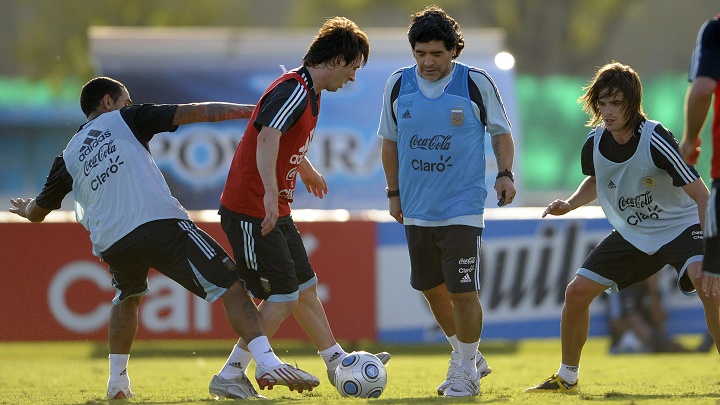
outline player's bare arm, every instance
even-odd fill
[[[267,235],[274,227],[279,215],[279,210],[278,203],[279,193],[276,174],[277,157],[279,149],[279,144],[282,133],[278,129],[263,126],[258,135],[257,142],[256,157],[258,169],[264,188],[264,199],[265,216],[262,225],[262,235]]]
[[[694,79],[687,92],[685,103],[685,125],[683,135],[680,144],[680,151],[685,161],[690,164],[696,164],[700,153],[700,133],[704,125],[717,82],[711,78],[703,76],[699,76]]]
[[[699,178],[681,188],[696,202],[697,206],[701,229],[704,229],[706,208],[710,193],[702,178]]]
[[[173,125],[181,125],[202,122],[213,122],[237,119],[249,118],[252,114],[255,105],[214,102],[208,102],[206,103],[200,103],[182,104],[178,106],[173,121]]]
[[[549,214],[551,215],[558,216],[563,215],[579,207],[587,204],[593,201],[597,198],[596,180],[595,176],[587,176],[581,183],[571,197],[566,200],[556,200],[550,203],[542,215],[543,218]]]
[[[9,208],[9,212],[16,214],[27,219],[32,222],[42,222],[51,211],[47,209],[43,208],[36,204],[35,200],[32,198],[27,199],[19,198],[13,198],[9,200],[14,207]]]
[[[514,142],[511,134],[499,134],[491,137],[491,145],[496,159],[499,172],[512,172],[514,157]],[[507,176],[502,176],[497,178],[494,187],[497,193],[497,198],[499,201],[499,206],[503,206],[511,203],[516,195],[516,191],[513,180]]]
[[[399,190],[398,171],[399,173],[399,161],[397,147],[397,142],[383,138],[381,146],[381,157],[383,168],[385,173],[387,188],[392,191]],[[400,200],[400,196],[396,196],[388,199],[389,211],[390,215],[398,222],[402,224],[403,222],[403,215]]]
[[[317,171],[308,159],[305,156],[298,167],[298,173],[300,176],[302,181],[305,185],[307,191],[312,194],[321,199],[328,193],[328,186],[326,181],[322,175]]]

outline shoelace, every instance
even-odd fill
[[[478,389],[476,384],[476,380],[469,371],[463,370],[461,371],[457,371],[452,375],[451,380],[450,388],[454,387],[459,382],[465,390],[471,393],[475,393]]]
[[[449,364],[448,371],[446,375],[446,379],[450,379],[451,380],[453,375],[455,371],[459,365],[459,359],[455,359],[452,355],[450,361],[449,359]]]

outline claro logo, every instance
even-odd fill
[[[89,333],[107,329],[108,316],[112,305],[111,300],[115,291],[111,284],[111,277],[104,266],[94,262],[81,260],[70,262],[59,269],[51,280],[48,289],[48,300],[49,308],[55,320],[64,327],[76,333]],[[151,332],[206,332],[212,329],[211,305],[188,292],[182,287],[163,275],[150,273],[149,282],[150,290],[144,298],[139,310],[141,327]],[[68,295],[73,286],[82,282],[85,286],[89,282],[95,285],[99,290],[108,292],[106,300],[99,300],[90,311],[77,312],[68,305]]]

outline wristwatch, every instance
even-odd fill
[[[386,187],[385,189],[387,198],[395,197],[399,197],[400,195],[399,190],[390,190]]]
[[[512,182],[514,182],[514,173],[508,170],[504,170],[502,171],[501,171],[497,174],[496,179],[498,179],[501,177],[509,177]]]

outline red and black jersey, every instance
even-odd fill
[[[320,98],[314,92],[310,75],[305,67],[284,74],[272,83],[262,96],[248,123],[242,139],[236,150],[221,198],[221,213],[232,212],[264,219],[265,211],[263,202],[264,188],[258,169],[256,155],[258,135],[263,125],[282,131],[276,165],[276,176],[279,195],[278,203],[280,216],[289,215],[297,177],[297,168],[304,158],[313,136],[319,114]]]
[[[720,179],[720,14],[719,16],[705,22],[702,26],[699,31],[695,48],[692,56],[691,65],[689,76],[689,81],[693,81],[696,76],[706,76],[718,82],[715,89],[714,106],[714,113],[712,125],[712,132],[713,152],[711,170],[711,177],[714,179]]]

